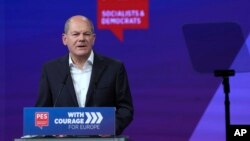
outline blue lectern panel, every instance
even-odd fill
[[[102,108],[69,108],[63,107],[65,108],[24,108],[24,122],[23,131],[24,135],[62,135],[60,134],[69,135],[95,135],[104,134],[115,135],[115,108],[106,108],[108,107]]]

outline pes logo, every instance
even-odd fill
[[[49,126],[49,113],[47,112],[36,112],[35,115],[35,126],[36,126],[42,129],[44,126]]]

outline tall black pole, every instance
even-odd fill
[[[229,95],[230,91],[229,76],[233,76],[235,75],[235,71],[233,70],[216,70],[215,72],[214,70],[214,75],[218,77],[223,77],[223,85],[225,96],[225,102],[224,100],[225,108],[225,116],[226,132],[226,141],[229,141],[230,133],[229,134],[230,130],[230,104]]]
[[[230,92],[229,79],[228,77],[223,77],[224,92],[225,94],[225,103],[224,101],[225,107],[225,116],[226,132],[226,141],[229,141],[229,136],[230,120],[230,105],[229,94]]]

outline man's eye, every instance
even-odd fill
[[[92,34],[90,33],[84,33],[85,36],[90,36]]]

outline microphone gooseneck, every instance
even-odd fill
[[[63,80],[62,82],[62,86],[57,96],[53,105],[53,107],[56,107],[57,102],[65,86],[69,76],[69,74],[67,74]]]

